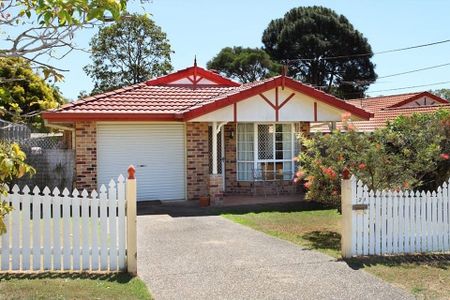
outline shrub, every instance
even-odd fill
[[[310,137],[301,136],[302,150],[299,156],[300,167],[296,177],[302,179],[307,191],[305,198],[318,201],[336,207],[340,207],[340,183],[342,171],[347,168],[373,190],[392,189],[402,189],[435,188],[450,176],[448,155],[449,151],[450,128],[449,112],[443,110],[432,114],[417,114],[410,117],[399,117],[384,128],[377,130],[373,133],[360,133],[352,130],[352,126],[344,121],[344,132],[335,131],[330,134],[315,134]]]
[[[6,195],[8,191],[7,190],[5,185],[13,180],[13,179],[23,177],[26,173],[31,175],[35,173],[35,169],[25,163],[26,156],[24,152],[20,149],[19,145],[15,143],[0,142],[0,195]],[[12,209],[6,201],[2,200],[0,202],[0,235],[6,233],[6,226],[4,222],[4,218]]]

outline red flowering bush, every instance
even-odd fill
[[[450,161],[448,155],[450,151],[450,113],[446,111],[440,111],[435,114],[421,115],[422,114],[398,118],[384,128],[372,133],[363,133],[357,132],[346,126],[346,132],[336,131],[330,134],[316,134],[309,137],[302,136],[302,150],[298,159],[300,167],[296,175],[299,181],[304,184],[307,199],[315,200],[336,207],[340,207],[340,182],[343,169],[347,168],[373,190],[390,189],[411,189],[424,188],[429,189],[437,187],[450,177]]]

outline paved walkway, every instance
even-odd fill
[[[361,270],[353,270],[343,262],[338,262],[330,257],[311,250],[306,250],[296,245],[264,234],[234,223],[219,216],[183,217],[172,217],[167,215],[138,216],[138,274],[148,285],[155,299],[313,299],[413,299],[410,295],[384,282]]]

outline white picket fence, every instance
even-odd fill
[[[344,221],[343,227],[342,248],[344,257],[374,255],[397,254],[432,253],[445,252],[450,251],[450,208],[449,183],[445,183],[434,192],[414,191],[373,191],[353,176],[350,180],[343,180],[342,204]]]
[[[1,258],[0,271],[40,271],[44,270],[55,271],[69,270],[74,271],[120,271],[126,269],[126,185],[124,177],[120,175],[117,181],[111,180],[108,188],[102,185],[98,193],[94,190],[89,194],[85,189],[81,193],[75,189],[71,194],[66,188],[61,192],[57,187],[52,191],[47,187],[41,191],[36,187],[31,191],[27,185],[21,191],[17,185],[13,186],[8,195],[2,199],[11,204],[14,209],[5,219],[8,232],[0,237],[1,243],[0,254]]]

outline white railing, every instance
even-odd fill
[[[364,184],[353,177],[342,182],[342,211],[343,215],[342,246],[343,257],[394,254],[434,253],[450,251],[450,207],[449,184],[445,182],[434,192],[416,191],[372,191]]]
[[[119,271],[126,270],[128,262],[126,250],[136,246],[130,245],[130,238],[135,240],[135,232],[127,232],[127,228],[134,228],[127,222],[126,197],[130,197],[129,202],[135,203],[135,182],[134,177],[125,181],[123,176],[119,176],[117,182],[111,180],[107,189],[103,184],[98,193],[94,190],[89,194],[85,189],[81,193],[75,189],[71,194],[66,188],[61,192],[57,187],[52,191],[47,187],[41,191],[36,186],[31,192],[27,185],[21,191],[17,185],[13,186],[8,195],[1,198],[12,205],[13,211],[5,217],[5,222],[8,232],[0,237],[0,271],[40,271],[44,270],[55,271]],[[129,218],[135,225],[135,204],[133,212],[128,211]],[[130,191],[125,191],[132,183]]]

